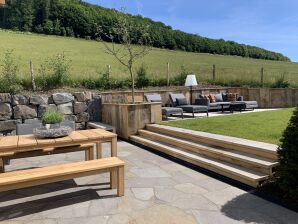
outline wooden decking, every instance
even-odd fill
[[[196,165],[236,180],[251,186],[256,187],[274,173],[274,168],[278,165],[276,152],[277,146],[275,145],[247,140],[231,137],[212,134],[159,125],[147,125],[146,130],[140,130],[138,136],[131,136],[131,140],[143,145],[170,155]]]

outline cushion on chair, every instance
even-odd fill
[[[186,98],[176,98],[176,105],[179,106],[188,105],[187,100]]]
[[[215,97],[216,102],[223,102],[223,98],[222,94],[216,94]]]
[[[210,99],[210,103],[215,103],[216,101],[215,95],[213,94],[209,94],[208,97]]]
[[[228,98],[226,93],[222,93],[222,96],[223,102],[227,102],[228,100]]]

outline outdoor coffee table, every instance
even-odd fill
[[[221,106],[222,113],[224,113],[224,106],[230,106],[231,104],[231,102],[216,102],[218,103],[216,104]]]
[[[230,107],[230,112],[232,112],[232,113],[236,110],[241,112],[243,112],[241,111],[246,109],[246,104],[243,102],[231,102]]]
[[[111,156],[116,158],[117,154],[117,134],[113,133],[100,129],[92,129],[88,130],[74,131],[68,136],[60,138],[46,139],[39,139],[32,135],[8,136],[4,137],[0,137],[0,169],[4,172],[4,164],[3,159],[7,158],[11,159],[29,157],[41,150],[52,148],[59,150],[64,150],[66,154],[68,152],[68,147],[77,146],[84,144],[96,144],[97,156],[98,159],[102,157],[102,148],[101,144],[104,142],[111,142]]]

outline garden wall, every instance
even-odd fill
[[[77,92],[72,94],[68,93],[57,93],[50,95],[34,95],[30,96],[22,95],[13,95],[5,93],[0,94],[0,135],[11,135],[15,134],[16,126],[19,123],[30,123],[35,122],[42,117],[43,113],[47,111],[61,111],[65,116],[65,120],[71,121],[75,121],[76,125],[76,129],[85,129],[87,120],[101,120],[101,106],[100,108],[101,101],[99,96],[91,94],[91,92]]]
[[[208,95],[210,93],[217,93],[224,92],[237,93],[245,98],[243,100],[256,100],[259,104],[259,108],[279,108],[294,107],[298,105],[298,89],[284,89],[262,88],[224,88],[211,88],[193,89],[193,102],[200,94],[204,95]],[[145,93],[146,94],[156,93],[161,95],[162,99],[164,105],[170,105],[169,94],[172,93],[184,93],[189,100],[190,96],[190,92],[188,88],[182,87],[180,88],[172,89],[156,90],[152,90],[136,91],[136,101],[143,101]],[[121,102],[123,103],[131,101],[131,95],[130,91],[122,91],[118,92],[105,92],[101,93],[102,101],[106,103],[110,103]]]

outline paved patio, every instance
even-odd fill
[[[99,224],[115,224],[119,223],[142,224],[172,224],[209,223],[213,224],[236,223],[297,223],[298,214],[258,197],[238,188],[202,173],[178,164],[172,161],[125,142],[118,142],[119,157],[126,162],[126,195],[121,198],[115,197],[115,191],[108,189],[109,175],[91,176],[47,185],[14,191],[0,193],[0,219],[3,223],[58,224],[62,223]],[[68,154],[13,160],[7,169],[17,169],[77,161],[81,161],[85,157],[82,152]]]

